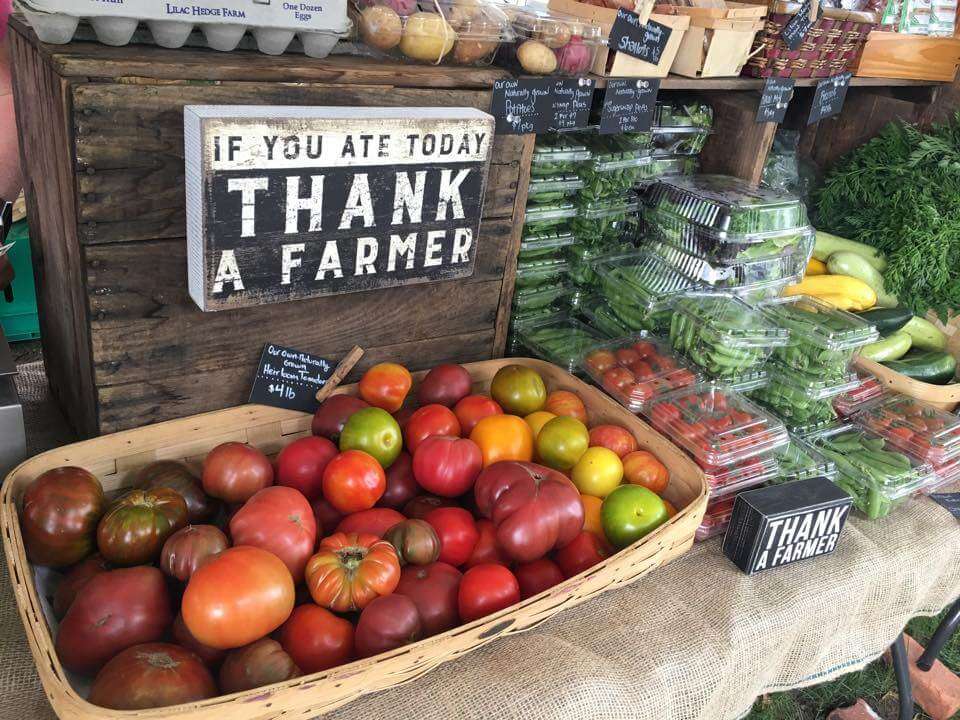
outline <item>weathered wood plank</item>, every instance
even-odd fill
[[[246,403],[260,351],[258,346],[253,361],[222,369],[163,377],[152,377],[145,381],[103,387],[99,389],[102,431],[106,433]],[[375,347],[365,347],[365,355],[346,381],[353,382],[372,364],[385,361],[399,362],[414,370],[427,368],[443,362],[467,362],[488,359],[492,356],[494,330],[490,327],[482,331]],[[337,354],[324,347],[315,347],[312,351],[334,358]]]
[[[702,152],[701,165],[704,172],[730,175],[741,178],[755,185],[759,184],[766,158],[772,145],[777,126],[775,123],[755,123],[759,97],[756,93],[715,93],[708,93],[708,98],[714,109],[714,130]]]

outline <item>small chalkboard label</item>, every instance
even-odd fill
[[[610,78],[607,82],[600,118],[599,133],[610,134],[645,132],[650,129],[656,105],[656,100],[660,84],[660,79],[642,79]]]
[[[756,122],[761,123],[770,122],[779,123],[784,120],[787,108],[792,97],[795,83],[794,79],[788,78],[769,78],[765,82],[760,101],[756,118]]]
[[[326,383],[333,373],[334,364],[326,359],[291,348],[269,343],[264,346],[248,402],[310,413],[315,412],[318,406],[316,394]]]
[[[611,51],[623,52],[628,55],[655,65],[659,63],[671,35],[672,31],[670,27],[651,20],[644,24],[637,13],[620,8],[609,35],[608,46]]]
[[[490,112],[496,119],[495,134],[525,134],[546,132],[550,127],[550,112],[546,110],[553,92],[553,80],[545,78],[514,78],[494,81]]]
[[[808,31],[816,23],[816,17],[811,20],[811,0],[805,0],[800,9],[786,24],[781,34],[783,40],[790,50],[796,50],[801,44]],[[819,16],[819,0],[818,5],[817,16]]]
[[[589,124],[589,116],[593,98],[594,80],[587,78],[566,78],[555,80],[551,97],[550,117],[548,124],[551,130],[570,130],[584,128]]]
[[[954,515],[960,521],[960,491],[953,493],[932,493],[929,497],[942,506]]]
[[[817,83],[807,124],[814,123],[837,114],[841,111],[852,76],[852,72],[845,72],[825,79]]]

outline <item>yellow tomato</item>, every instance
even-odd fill
[[[545,411],[537,411],[526,416],[524,419],[531,429],[534,440],[535,441],[544,425],[557,416],[555,414]]]
[[[522,418],[512,415],[493,415],[484,418],[477,423],[470,435],[470,439],[479,446],[482,454],[484,468],[501,461],[531,461],[533,454],[533,434],[531,428]]]
[[[623,465],[619,457],[611,450],[601,447],[592,447],[587,450],[573,468],[571,474],[571,479],[581,493],[599,498],[605,497],[621,484],[623,476]]]

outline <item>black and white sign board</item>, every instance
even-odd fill
[[[761,123],[769,122],[780,123],[784,120],[788,106],[793,95],[795,80],[791,78],[769,78],[765,82],[762,92],[755,121]]]
[[[608,78],[600,118],[599,130],[600,134],[611,134],[645,132],[651,128],[660,83],[658,79]]]
[[[807,124],[811,124],[838,114],[841,112],[852,76],[852,72],[845,72],[819,81],[816,87]]]
[[[187,106],[184,111],[187,208],[188,284],[190,295],[204,312],[467,277],[474,274],[478,233],[494,131],[494,117],[473,108],[439,108]]]
[[[661,57],[668,43],[672,32],[671,28],[655,21],[651,20],[644,24],[637,13],[620,8],[615,19],[608,37],[608,47],[610,51],[622,52],[633,57],[657,65],[660,61]]]
[[[251,404],[259,404],[311,413],[315,412],[319,404],[316,399],[316,394],[326,383],[333,373],[335,364],[328,360],[299,350],[269,343],[264,346],[254,380],[249,399]]]
[[[788,21],[781,33],[781,38],[790,50],[796,50],[802,43],[808,32],[817,21],[820,11],[820,2],[816,0],[816,10],[811,9],[812,0],[804,0],[799,11]]]
[[[522,77],[494,81],[490,112],[496,119],[496,134],[517,134],[542,133],[552,130],[570,130],[588,126],[595,80],[587,78],[536,78]]]

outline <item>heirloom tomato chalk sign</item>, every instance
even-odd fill
[[[432,108],[189,106],[185,108],[185,139],[189,293],[202,310],[211,311],[468,277],[474,273],[479,227],[494,130],[494,117],[472,108]]]

